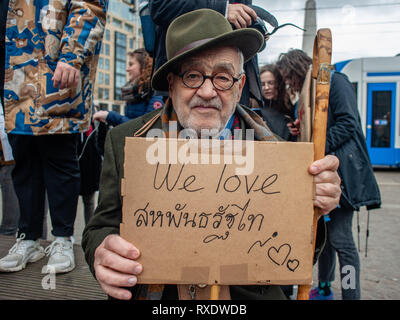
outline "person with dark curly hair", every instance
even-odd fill
[[[100,121],[112,126],[116,126],[120,124],[141,116],[156,109],[161,108],[164,104],[163,97],[154,95],[150,83],[152,70],[153,60],[144,48],[140,48],[129,53],[129,59],[127,69],[129,80],[122,89],[122,99],[126,101],[124,116],[114,111],[98,111],[93,116],[93,120]]]
[[[310,300],[330,300],[334,299],[331,283],[335,280],[336,260],[337,254],[340,267],[342,300],[359,300],[361,291],[360,286],[360,261],[358,253],[353,237],[352,227],[354,211],[359,211],[361,207],[365,206],[367,210],[378,209],[381,205],[380,191],[371,165],[358,109],[356,96],[352,85],[345,74],[332,70],[330,80],[329,100],[326,138],[325,155],[334,154],[340,161],[338,172],[341,179],[342,194],[340,200],[339,206],[330,212],[326,220],[327,238],[326,244],[318,259],[318,286],[310,291]],[[303,51],[298,49],[292,49],[280,55],[277,65],[286,84],[295,92],[300,92],[303,86],[308,71],[314,60]],[[295,135],[299,134],[300,119],[296,119],[290,129],[291,133]],[[346,269],[352,270],[352,279],[351,284],[344,286],[347,275]]]
[[[269,128],[283,139],[287,141],[292,141],[296,139],[291,134],[287,125],[294,117],[294,107],[290,100],[290,97],[286,89],[286,85],[278,69],[275,64],[268,64],[260,67],[260,75],[262,87],[262,93],[264,101],[264,107],[260,110],[263,118]]]

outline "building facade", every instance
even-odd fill
[[[141,29],[139,16],[135,10],[135,0],[110,0],[107,15],[107,22],[104,34],[98,65],[94,95],[95,102],[99,106],[101,110],[112,110],[123,114],[125,102],[121,98],[121,88],[127,82],[128,78],[126,70],[128,63],[128,53],[138,48],[143,47],[143,38]]]

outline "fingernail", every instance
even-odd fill
[[[132,277],[128,279],[128,283],[131,284],[136,284],[137,279],[135,278],[137,277]]]
[[[132,258],[135,259],[139,256],[139,254],[137,250],[131,250],[131,252],[130,253]]]
[[[140,273],[142,271],[142,267],[140,264],[138,265],[134,268],[134,272],[136,273]]]

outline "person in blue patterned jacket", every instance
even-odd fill
[[[73,230],[79,194],[80,174],[77,153],[77,140],[79,133],[89,130],[92,110],[92,95],[98,58],[105,25],[108,0],[9,0],[6,25],[5,44],[4,104],[5,124],[16,164],[11,176],[20,206],[17,241],[6,256],[0,260],[0,271],[7,272],[19,271],[25,267],[27,263],[38,261],[47,253],[51,257],[42,272],[70,272],[75,266],[72,242]],[[38,242],[42,232],[45,195],[47,191],[52,228],[55,239],[45,251]]]

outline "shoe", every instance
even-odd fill
[[[40,246],[39,239],[35,241],[31,240],[22,240],[25,238],[25,234],[21,234],[19,238],[17,238],[16,242],[7,255],[0,260],[0,271],[5,272],[14,272],[19,271],[25,268],[27,263],[32,263],[37,261],[41,259],[45,256],[44,250],[42,246]]]
[[[321,293],[319,288],[317,287],[313,289],[310,292],[309,296],[309,300],[334,300],[334,296],[332,290],[331,290],[329,295],[326,296]]]
[[[72,271],[75,267],[75,263],[73,249],[73,243],[69,237],[58,237],[45,249],[45,253],[50,257],[47,265],[42,268],[42,273],[64,273]]]

